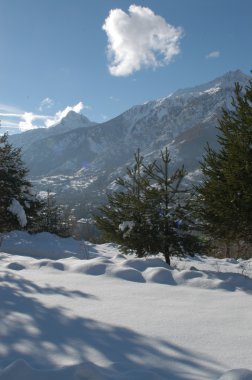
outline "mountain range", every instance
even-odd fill
[[[125,173],[126,167],[132,163],[134,153],[140,148],[141,153],[148,160],[153,160],[160,156],[160,151],[166,147],[170,150],[173,166],[184,164],[188,174],[188,178],[193,179],[198,172],[199,164],[207,141],[216,148],[216,128],[223,108],[230,108],[235,82],[239,82],[243,87],[247,84],[250,77],[237,70],[226,73],[208,83],[192,88],[179,90],[161,99],[150,101],[144,104],[135,106],[118,116],[103,123],[90,122],[85,116],[71,111],[57,124],[52,127],[32,130],[10,136],[9,140],[13,145],[22,147],[23,158],[30,172],[30,176],[38,190],[50,190],[55,192],[61,197],[69,200],[84,196],[88,198],[92,195],[93,199],[113,186],[115,178]]]

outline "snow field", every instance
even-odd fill
[[[88,260],[81,260],[80,243],[70,239],[61,239],[49,234],[44,238],[17,232],[4,240],[0,257],[1,316],[0,335],[0,380],[46,380],[74,380],[78,379],[112,380],[171,380],[252,380],[252,331],[251,327],[252,261],[220,260],[204,257],[173,259],[173,269],[168,267],[161,257],[142,259],[122,255],[113,244],[95,246],[88,244]],[[25,246],[28,254],[24,256]]]

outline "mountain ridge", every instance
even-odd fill
[[[71,197],[73,193],[97,195],[103,193],[108,189],[112,189],[115,178],[125,173],[125,168],[132,163],[133,155],[139,148],[147,160],[158,159],[161,150],[167,147],[171,153],[172,163],[175,167],[184,163],[189,173],[197,172],[206,142],[210,142],[213,147],[217,147],[216,136],[216,126],[224,108],[230,108],[235,82],[239,82],[244,86],[249,81],[250,77],[237,70],[225,74],[205,84],[188,89],[180,90],[163,98],[134,106],[112,119],[100,124],[92,124],[76,128],[67,125],[68,121],[75,118],[75,113],[70,114],[63,122],[67,127],[67,131],[59,128],[60,133],[49,135],[31,142],[28,138],[23,145],[24,160],[38,189],[45,189],[49,187],[58,193]]]

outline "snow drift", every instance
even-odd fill
[[[0,293],[1,297],[0,310],[1,315],[0,336],[0,380],[74,380],[78,379],[97,380],[251,380],[251,358],[250,354],[252,337],[251,327],[252,260],[219,259],[202,256],[181,259],[173,258],[171,268],[159,256],[141,259],[121,254],[114,244],[92,245],[87,242],[83,253],[83,244],[73,239],[66,239],[48,234],[29,235],[23,232],[14,232],[6,235],[0,252]]]

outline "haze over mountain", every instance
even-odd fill
[[[38,188],[44,190],[49,188],[67,197],[74,192],[91,192],[99,193],[112,185],[115,178],[125,173],[125,169],[132,161],[134,153],[139,149],[147,159],[153,159],[159,157],[161,150],[167,146],[170,151],[174,166],[183,164],[192,177],[199,167],[199,162],[202,156],[206,142],[216,147],[216,129],[218,118],[220,118],[223,106],[230,108],[235,82],[239,82],[243,87],[247,83],[250,77],[237,70],[219,77],[208,83],[192,88],[179,90],[162,99],[150,101],[142,105],[136,105],[115,118],[100,124],[90,122],[87,118],[72,111],[57,125],[48,129],[38,129],[11,136],[10,141],[16,146],[23,146],[23,157]]]

